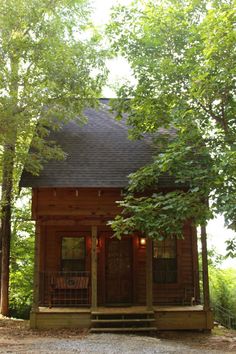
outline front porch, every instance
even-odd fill
[[[195,242],[196,238],[190,226],[186,230],[185,241],[179,240],[175,244],[177,267],[173,272],[173,261],[167,263],[172,266],[164,271],[155,266],[163,263],[154,264],[155,249],[152,240],[147,238],[143,247],[138,236],[125,237],[120,241],[111,237],[110,231],[104,226],[91,225],[75,232],[73,227],[65,229],[60,226],[50,226],[40,230],[36,233],[35,254],[35,276],[34,299],[30,322],[32,328],[90,328],[93,332],[110,331],[142,331],[180,329],[211,329],[213,324],[212,313],[209,307],[206,279],[203,279],[203,290],[204,306],[200,306],[199,273],[195,260],[197,255],[189,257],[189,251],[194,254],[196,247]],[[69,260],[62,258],[62,245],[67,236],[70,240],[75,240],[79,245],[83,245],[82,260],[76,266],[83,264],[83,271],[67,270]],[[48,257],[43,253],[47,250]],[[158,270],[158,276],[154,273]]]
[[[177,330],[212,329],[212,312],[204,310],[202,305],[196,305],[194,306],[153,306],[152,311],[147,311],[147,306],[113,307],[97,307],[96,311],[92,310],[91,307],[59,307],[55,308],[43,307],[39,307],[37,311],[31,314],[31,327],[40,329],[61,328],[92,328],[92,332],[99,332],[108,331],[106,327],[100,327],[99,318],[103,320],[104,325],[110,324],[109,329],[113,332],[119,332],[128,331],[133,332],[137,331],[164,330]],[[146,322],[150,322],[149,327],[142,325]],[[116,325],[122,321],[122,325],[116,328]],[[98,327],[93,325],[99,323]]]

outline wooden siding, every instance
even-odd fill
[[[161,309],[161,308],[155,311],[155,316],[156,320],[155,324],[158,330],[195,330],[199,329],[204,330],[211,330],[213,327],[213,315],[211,311],[194,310],[190,308],[184,308],[176,310],[172,308],[166,308]]]
[[[77,312],[72,313],[64,312],[44,313],[40,312],[36,313],[31,313],[30,318],[30,327],[34,329],[48,329],[71,328],[78,328],[82,329],[91,327],[91,315],[89,311],[86,313],[75,313]]]
[[[32,214],[34,219],[38,219],[47,216],[59,216],[64,217],[68,216],[79,217],[111,217],[118,214],[121,210],[115,202],[122,199],[121,193],[121,189],[109,188],[104,188],[102,189],[96,188],[40,188],[33,190],[32,207]]]
[[[138,248],[137,246],[137,259],[136,266],[137,266],[136,270],[137,274],[136,283],[137,304],[141,304],[139,305],[145,304],[146,300],[146,276],[145,272],[146,268],[146,252],[145,248]]]
[[[177,282],[172,284],[153,284],[153,300],[154,304],[180,304],[185,301],[185,297],[186,289],[190,289],[194,292],[196,285],[194,282],[194,272],[197,272],[196,265],[193,261],[193,256],[197,251],[197,249],[193,249],[192,242],[191,225],[187,223],[184,227],[184,240],[177,240],[177,268],[178,266]]]
[[[91,271],[91,225],[97,225],[98,231],[99,245],[97,249],[98,265],[97,263],[98,281],[98,305],[103,305],[105,302],[105,271],[106,263],[105,250],[106,238],[111,237],[113,233],[105,223],[120,211],[115,202],[122,198],[120,188],[105,188],[101,189],[95,188],[42,188],[33,190],[33,215],[40,230],[40,255],[39,268],[40,272],[55,272],[61,270],[61,240],[62,236],[66,236],[75,237],[81,235],[86,236],[86,271]],[[153,283],[153,303],[157,305],[170,304],[178,304],[183,301],[186,288],[194,288],[199,299],[198,270],[196,232],[189,222],[184,227],[184,240],[177,240],[177,252],[178,278],[176,284],[161,284]],[[132,258],[133,266],[133,278],[132,282],[133,296],[133,303],[139,305],[144,305],[146,302],[146,251],[145,247],[140,247],[138,240],[138,235],[133,235],[133,254]]]
[[[198,273],[197,252],[197,243],[192,240],[197,236],[192,232],[192,228],[190,224],[186,224],[184,228],[184,240],[177,240],[177,259],[178,273],[177,282],[172,284],[161,284],[153,283],[153,303],[162,305],[166,303],[173,304],[180,304],[184,299],[186,289],[189,288],[195,289],[195,293],[199,294],[198,278],[196,274]],[[137,286],[136,290],[137,296],[137,303],[141,305],[145,303],[146,299],[146,285],[145,276],[146,260],[145,249],[141,248],[137,248],[136,263],[136,269],[137,275],[136,280]]]

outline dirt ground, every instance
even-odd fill
[[[217,327],[210,333],[206,333],[195,331],[170,331],[154,333],[150,336],[109,334],[91,334],[87,331],[75,330],[30,330],[28,321],[0,317],[0,353],[99,353],[119,353],[123,354],[132,353],[146,353],[150,354],[155,353],[202,353],[236,353],[236,331],[226,329],[222,327]]]

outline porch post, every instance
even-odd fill
[[[152,251],[152,239],[148,237],[146,239],[146,302],[147,310],[152,310],[153,302],[153,278]]]
[[[97,226],[92,226],[92,236],[91,255],[91,282],[92,288],[91,301],[91,305],[92,309],[96,309],[97,307],[97,249],[96,251],[97,245],[96,246],[97,238]]]
[[[35,240],[34,251],[34,270],[33,289],[33,300],[32,309],[34,312],[38,310],[39,302],[39,276],[40,276],[39,271],[39,267],[40,247],[40,226],[36,220]]]
[[[209,310],[210,306],[209,286],[208,268],[207,251],[207,238],[206,227],[207,226],[203,225],[201,227],[201,235],[202,255],[202,263],[203,283],[203,297],[204,299],[203,308],[205,311]]]

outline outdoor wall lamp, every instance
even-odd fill
[[[144,237],[139,237],[139,243],[140,247],[144,248],[146,245],[146,238]]]

